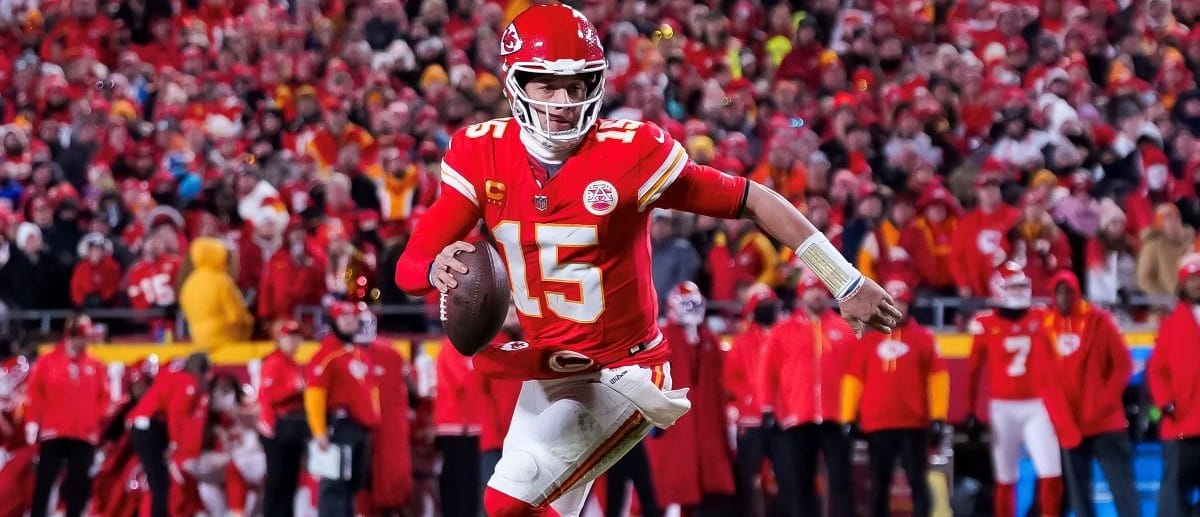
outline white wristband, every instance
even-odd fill
[[[795,249],[796,254],[825,285],[839,302],[853,296],[863,284],[863,275],[849,263],[822,233],[818,232],[809,237]]]

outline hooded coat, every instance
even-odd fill
[[[253,325],[253,319],[232,276],[227,272],[227,261],[228,251],[220,241],[212,238],[199,238],[194,241],[189,250],[189,255],[195,268],[183,283],[180,294],[180,305],[189,327],[193,342],[202,346],[213,346],[248,339]]]

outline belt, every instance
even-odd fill
[[[578,352],[566,350],[551,353],[547,360],[549,369],[561,373],[576,373],[601,368],[628,358],[656,348],[664,342],[664,336],[658,332],[652,339],[629,347],[599,354],[594,357],[589,357]]]

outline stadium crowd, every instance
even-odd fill
[[[524,0],[327,1],[207,0],[193,1],[4,0],[0,2],[0,300],[3,311],[163,309],[133,322],[105,320],[115,332],[149,327],[156,341],[188,340],[208,347],[255,338],[326,335],[300,307],[357,303],[432,307],[437,300],[411,300],[392,285],[395,262],[414,223],[438,194],[441,156],[454,130],[508,113],[498,61],[501,29],[529,3]],[[1200,90],[1200,2],[1159,0],[820,0],[800,1],[586,0],[577,6],[600,28],[609,58],[605,116],[656,122],[684,144],[693,160],[765,183],[797,205],[861,269],[875,279],[900,281],[916,300],[952,296],[969,301],[952,321],[965,329],[974,309],[992,294],[994,267],[1009,259],[1024,267],[1037,298],[1051,299],[1062,272],[1072,271],[1086,300],[1117,309],[1120,322],[1159,321],[1179,293],[1181,259],[1199,250]],[[731,335],[742,333],[766,287],[788,307],[803,302],[804,278],[798,261],[744,221],[719,221],[655,211],[652,224],[655,281],[664,315],[675,286],[692,279]],[[392,331],[437,331],[419,312],[379,322]],[[35,338],[14,324],[8,355],[26,351]],[[227,379],[214,383],[213,404],[242,391]],[[258,440],[251,429],[247,439],[207,440],[233,448]],[[172,336],[177,309],[187,322],[187,336]],[[932,322],[928,308],[912,307],[917,322]],[[121,392],[145,378],[130,373]],[[1140,294],[1168,300],[1157,307]]]

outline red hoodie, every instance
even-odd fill
[[[1155,404],[1160,407],[1173,403],[1175,407],[1174,416],[1164,416],[1160,425],[1160,437],[1165,440],[1190,438],[1200,436],[1200,387],[1197,383],[1200,378],[1200,327],[1195,305],[1181,301],[1170,315],[1162,320],[1158,337],[1147,367],[1147,375],[1150,391]]]
[[[1045,311],[1044,330],[1052,352],[1046,366],[1047,390],[1044,400],[1061,445],[1066,448],[1078,447],[1082,439],[1104,433],[1124,430],[1127,426],[1122,399],[1123,392],[1132,374],[1132,363],[1129,351],[1116,323],[1109,313],[1082,300],[1078,281],[1071,271],[1060,271],[1052,280],[1051,293],[1061,285],[1067,285],[1075,294],[1077,302],[1069,315],[1064,315],[1055,307]]]
[[[127,416],[127,423],[136,428],[144,428],[147,422],[157,420],[165,424],[170,445],[174,446],[176,451],[172,459],[177,463],[198,457],[201,451],[208,404],[207,395],[194,375],[177,366],[173,366],[166,371],[157,376],[151,386]]]
[[[39,425],[38,440],[65,438],[85,441],[94,445],[98,443],[102,424],[111,406],[111,402],[106,383],[106,371],[103,365],[85,352],[75,357],[69,356],[63,343],[36,361],[30,374],[28,388],[29,404],[25,421]]]

